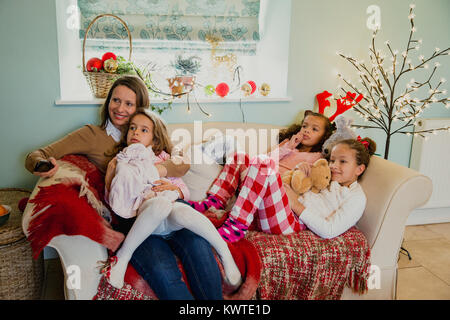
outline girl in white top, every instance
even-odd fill
[[[185,228],[201,236],[213,246],[221,260],[226,278],[225,279],[231,286],[236,287],[240,284],[242,280],[240,272],[226,243],[208,218],[185,203],[174,202],[178,194],[181,199],[187,195],[182,192],[182,184],[168,184],[161,180],[154,181],[158,173],[153,165],[154,159],[153,154],[161,155],[164,149],[171,144],[164,121],[153,112],[138,111],[130,119],[129,126],[121,146],[126,143],[128,149],[109,163],[105,178],[106,191],[110,193],[108,199],[114,205],[113,208],[118,208],[123,216],[128,217],[137,216],[121,247],[111,261],[110,269],[107,276],[111,285],[117,288],[122,288],[124,284],[124,277],[128,264],[136,248],[151,234],[167,235],[174,231]],[[122,155],[124,160],[130,160],[120,164]],[[139,158],[139,152],[146,153]],[[147,185],[149,181],[157,186]],[[136,143],[142,146],[135,147]],[[149,152],[149,147],[154,152]],[[115,201],[117,196],[119,202]]]
[[[154,153],[151,145],[147,147],[141,143],[132,143],[116,155],[117,162],[114,179],[112,180],[109,195],[107,189],[105,198],[114,212],[123,218],[130,218],[136,216],[136,211],[141,205],[143,201],[149,199],[154,196],[165,197],[172,202],[178,199],[181,194],[175,190],[166,190],[156,193],[152,189],[160,178],[157,168],[154,164],[161,161]],[[183,191],[183,196],[187,198],[186,194]],[[163,150],[161,153],[168,155]],[[182,180],[178,183],[182,185]],[[180,178],[175,179],[181,180]]]
[[[313,232],[323,238],[333,238],[340,235],[356,224],[363,214],[366,204],[366,197],[363,190],[357,181],[363,174],[369,163],[371,155],[373,155],[376,149],[376,143],[367,137],[361,140],[358,136],[358,140],[352,139],[341,141],[334,146],[331,153],[329,164],[331,171],[331,182],[329,187],[316,194],[312,192],[307,192],[302,196],[299,197],[290,187],[285,185],[290,204],[294,213],[298,215],[300,220]]]

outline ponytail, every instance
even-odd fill
[[[356,161],[357,165],[365,165],[365,168],[367,168],[369,164],[371,156],[375,153],[377,145],[372,139],[366,137],[362,139],[350,139],[339,141],[335,146],[339,144],[346,144],[350,148],[356,151]],[[357,178],[361,178],[364,172]]]

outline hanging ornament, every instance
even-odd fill
[[[218,95],[223,98],[224,97],[229,93],[229,87],[226,83],[222,82],[224,83],[220,83],[216,86],[215,90],[217,94]]]
[[[252,89],[250,94],[253,94],[256,90],[257,87],[255,82],[253,81],[249,81],[247,82],[251,87]]]
[[[260,90],[261,95],[266,96],[269,94],[271,89],[269,84],[265,83],[263,83],[260,88],[259,90]]]
[[[251,93],[252,89],[250,85],[251,84],[245,83],[241,86],[241,88],[242,92],[243,90],[244,96],[249,96]]]
[[[204,89],[205,94],[208,96],[210,96],[214,94],[215,93],[215,89],[213,85],[207,85]]]
[[[180,77],[175,77],[167,79],[169,84],[169,88],[170,88],[172,92],[172,96],[175,97],[181,98],[181,96],[183,93],[183,89],[184,87]]]
[[[253,94],[256,90],[256,83],[253,81],[248,81],[241,86],[241,90],[243,91],[245,96],[249,96]]]

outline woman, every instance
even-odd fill
[[[146,86],[139,78],[132,76],[124,76],[114,82],[101,109],[101,125],[86,125],[51,144],[28,154],[26,158],[25,166],[27,170],[36,175],[44,178],[51,177],[56,173],[59,167],[56,160],[68,154],[76,154],[85,155],[101,172],[105,173],[109,162],[113,158],[115,147],[119,142],[131,116],[138,110],[148,109],[150,104]],[[202,238],[187,230],[183,229],[178,231],[169,239],[150,237],[138,248],[133,256],[132,263],[143,278],[148,281],[152,279],[151,286],[165,289],[159,299],[193,299],[183,282],[174,255],[178,255],[180,259],[187,260],[185,267],[195,299],[222,299],[221,276],[211,246]],[[189,165],[176,165],[169,159],[157,166],[160,176],[180,177],[188,171]],[[49,170],[40,170],[40,164],[51,163]],[[173,187],[167,183],[166,188]]]

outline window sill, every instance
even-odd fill
[[[191,104],[196,102],[203,103],[239,103],[240,101],[243,103],[261,103],[284,102],[288,102],[292,101],[292,97],[251,97],[242,99],[236,98],[223,98],[201,99],[196,100],[191,98],[190,101]],[[68,105],[102,105],[105,99],[91,98],[93,99],[68,100],[60,99],[55,101],[55,105],[63,106]],[[186,98],[178,98],[173,100],[173,104],[187,104]],[[156,99],[151,99],[151,104],[161,104],[168,103],[168,100]]]

